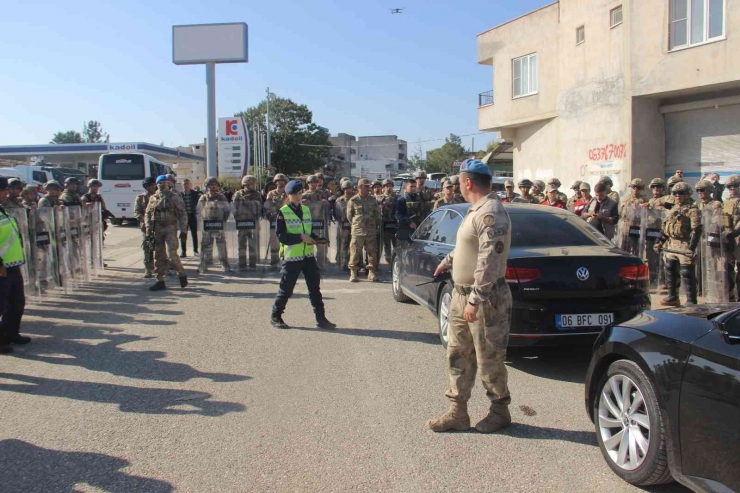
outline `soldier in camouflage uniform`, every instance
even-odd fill
[[[396,247],[396,233],[398,228],[398,224],[394,216],[397,195],[393,189],[394,181],[390,179],[386,179],[382,182],[384,192],[382,200],[380,204],[381,208],[382,224],[382,244],[385,260],[390,266],[392,258],[392,254]]]
[[[712,194],[714,191],[714,186],[710,180],[700,180],[695,187],[699,200],[695,203],[701,212],[708,210],[717,211],[722,209],[722,203],[712,198]]]
[[[516,203],[535,204],[539,205],[541,202],[538,198],[531,194],[531,189],[534,187],[533,182],[527,179],[522,179],[518,184],[520,192],[520,196],[512,199],[511,203]]]
[[[376,197],[383,196],[382,183],[380,180],[376,180],[372,182],[372,195]]]
[[[149,201],[157,189],[154,177],[147,177],[142,182],[142,186],[145,191],[137,196],[135,200],[134,215],[138,222],[142,233],[142,239],[143,261],[145,269],[145,278],[149,278],[153,277],[154,263],[154,250],[150,248],[150,244],[147,240],[146,225],[146,212]]]
[[[514,184],[513,180],[505,180],[504,186],[505,190],[505,197],[501,199],[503,203],[512,203],[515,198],[516,198],[514,190]]]
[[[687,200],[691,194],[691,189],[685,182],[680,182],[673,187],[672,194],[674,198],[674,205],[670,210],[663,221],[661,239],[655,244],[654,250],[659,251],[665,243],[666,281],[670,295],[661,301],[662,306],[680,306],[680,300],[678,296],[678,284],[679,264],[681,278],[686,290],[687,304],[693,305],[697,303],[697,284],[695,268],[695,252],[701,238],[702,232],[701,216],[698,208]]]
[[[461,203],[465,203],[465,200],[462,195],[460,190],[460,186],[459,175],[454,175],[450,177],[449,178],[450,182],[454,185],[455,195],[455,196],[460,202]]]
[[[740,300],[740,250],[737,239],[740,234],[740,175],[732,175],[727,178],[725,182],[725,186],[728,191],[729,195],[722,205],[723,237],[725,244],[726,269],[728,277],[728,283],[730,295],[730,301]],[[735,291],[737,288],[737,296]]]
[[[67,177],[64,182],[64,190],[60,197],[62,204],[66,206],[81,206],[81,199],[79,193],[78,194],[79,179],[75,177]]]
[[[348,270],[350,252],[351,232],[351,225],[347,217],[348,203],[353,194],[353,187],[350,179],[346,179],[341,182],[340,187],[343,193],[335,202],[333,217],[335,221],[338,225],[337,230],[337,246],[336,263],[344,270]]]
[[[47,193],[39,200],[38,205],[39,208],[44,207],[56,207],[61,205],[60,196],[62,191],[62,187],[57,180],[50,180],[45,183],[44,188]]]
[[[284,174],[279,173],[274,176],[273,181],[277,188],[269,192],[264,203],[264,212],[266,217],[269,222],[269,236],[270,266],[277,266],[279,261],[279,242],[275,230],[275,221],[279,209],[287,203],[288,199],[285,193],[285,186],[288,180]]]
[[[433,210],[437,210],[440,206],[462,203],[455,197],[454,190],[454,185],[448,181],[443,184],[443,196],[437,200],[434,204]]]
[[[454,430],[467,431],[470,426],[467,404],[473,389],[477,368],[491,405],[489,414],[474,426],[481,433],[490,433],[509,426],[511,422],[509,407],[511,399],[508,387],[505,360],[511,322],[512,296],[505,279],[506,264],[511,241],[511,226],[509,217],[496,192],[490,192],[491,173],[487,166],[479,160],[467,160],[461,167],[462,191],[471,206],[458,230],[455,248],[436,268],[435,277],[451,269],[454,285],[449,315],[447,358],[449,386],[445,394],[451,401],[451,408],[439,418],[430,420],[427,425],[435,432]]]
[[[620,197],[618,192],[612,190],[613,186],[613,182],[610,177],[604,175],[599,181],[607,186],[607,196],[613,200],[619,205],[620,201]]]
[[[157,192],[149,198],[145,214],[146,232],[154,237],[155,249],[154,254],[157,282],[149,290],[154,291],[166,289],[164,279],[170,264],[177,270],[181,287],[186,287],[188,283],[186,274],[178,253],[178,245],[177,230],[186,231],[187,227],[187,216],[183,200],[180,194],[171,190],[165,175],[161,175],[156,179]]]
[[[307,179],[308,189],[302,195],[302,204],[307,206],[311,212],[312,216],[313,226],[312,230],[314,235],[320,240],[315,246],[315,254],[319,269],[324,270],[327,256],[327,246],[326,241],[328,238],[327,216],[326,211],[327,201],[325,192],[319,189],[320,179],[315,175],[310,175]]]
[[[431,190],[425,186],[425,184],[427,177],[426,172],[422,171],[416,171],[414,174],[417,186],[417,191],[421,204],[421,212],[419,222],[423,221],[432,211],[433,203],[433,194]]]
[[[641,214],[641,205],[645,203],[645,197],[643,196],[644,186],[644,182],[638,178],[634,178],[630,184],[631,194],[622,201],[619,205],[619,230],[618,247],[624,251],[637,256],[640,256],[639,248],[640,244]]]
[[[567,196],[563,193],[558,190],[562,185],[558,178],[552,177],[554,178],[549,179],[547,183],[548,187],[554,187],[557,191],[557,201],[562,202],[564,206],[567,204],[568,200]],[[545,200],[549,199],[548,198],[547,193]]]
[[[228,201],[225,196],[220,190],[220,184],[217,178],[213,177],[208,177],[204,184],[208,191],[199,198],[196,210],[196,214],[200,225],[207,221],[222,221],[224,225],[230,214],[230,209]],[[207,260],[213,257],[213,246],[214,240],[217,245],[219,260],[225,273],[231,270],[228,261],[228,255],[225,234],[225,230],[217,231],[208,231],[204,229],[202,232],[201,247],[201,260],[199,270],[200,273],[206,273],[208,264]]]
[[[448,177],[444,177],[441,181],[441,190],[435,194],[434,193],[433,202],[435,203],[445,195],[445,187],[446,183],[450,182],[450,178]],[[453,187],[453,195],[454,193],[454,185]]]
[[[24,186],[23,182],[17,178],[13,178],[8,181],[9,192],[7,200],[3,207],[7,210],[15,208],[22,209],[27,209],[24,205],[21,196]]]
[[[27,185],[23,190],[21,194],[22,201],[22,205],[29,210],[37,206],[37,192],[36,188],[32,185]]]
[[[351,225],[351,235],[349,268],[350,272],[350,282],[357,282],[357,270],[362,258],[363,246],[367,252],[368,262],[368,280],[376,281],[378,247],[377,242],[377,233],[381,218],[380,208],[375,197],[370,195],[370,181],[362,177],[358,182],[358,193],[348,201],[347,210],[347,218]]]
[[[647,224],[645,225],[646,237],[646,257],[650,272],[650,286],[657,286],[659,282],[659,278],[663,277],[660,270],[660,254],[654,250],[654,246],[662,234],[662,213],[663,209],[662,204],[665,197],[665,182],[660,178],[655,178],[648,184],[653,196],[645,203],[640,206],[648,209],[647,218]]]
[[[249,267],[255,269],[259,255],[259,223],[262,213],[262,198],[260,192],[256,190],[257,179],[252,175],[246,175],[241,179],[242,188],[233,195],[232,202],[233,213],[237,229],[238,257],[238,269],[245,269],[247,265],[247,249],[249,253]]]
[[[546,184],[541,180],[533,180],[532,195],[537,201],[536,204],[541,204],[547,198],[545,194]]]
[[[574,191],[574,195],[569,198],[566,204],[566,209],[573,212],[575,208],[575,202],[581,199],[581,194],[580,187],[583,181],[577,180],[569,187]]]

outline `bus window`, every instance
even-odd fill
[[[100,179],[104,180],[125,181],[142,180],[145,176],[145,164],[143,155],[129,154],[131,155],[121,154],[114,154],[110,155],[105,155],[101,156],[101,162]]]
[[[159,176],[159,171],[158,166],[155,162],[151,161],[150,162],[150,176],[155,178]]]

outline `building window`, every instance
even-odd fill
[[[538,79],[537,54],[530,54],[513,60],[513,98],[521,97],[536,94],[538,90]]]
[[[581,26],[576,29],[576,45],[583,43],[585,40],[585,26]]]
[[[671,50],[707,42],[724,36],[724,20],[725,0],[670,0],[669,50]]]
[[[610,11],[610,27],[615,27],[623,22],[623,11],[621,5]]]

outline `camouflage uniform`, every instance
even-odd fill
[[[145,276],[151,276],[152,272],[154,269],[154,251],[150,249],[149,242],[147,241],[146,226],[146,211],[150,198],[154,195],[147,192],[145,192],[136,196],[134,210],[134,216],[137,220],[141,229],[142,239],[143,263],[145,267]]]
[[[395,218],[395,210],[397,195],[392,189],[389,192],[384,194],[381,203],[382,227],[382,242],[383,251],[386,262],[390,265],[392,258],[392,254],[396,247],[396,233],[398,229],[398,224]]]
[[[351,226],[347,217],[348,203],[351,197],[347,195],[342,195],[335,201],[334,210],[334,220],[338,223],[337,234],[337,252],[335,262],[343,269],[348,269],[350,252],[351,232]]]
[[[434,202],[433,211],[436,210],[440,207],[446,205],[463,203],[459,200],[453,194],[453,196],[452,200],[448,201],[443,197],[440,198]]]
[[[81,197],[77,192],[73,192],[66,188],[61,195],[60,200],[63,204],[68,206],[81,205]]]
[[[203,224],[207,221],[223,221],[224,225],[230,215],[230,207],[228,201],[222,192],[217,192],[213,194],[209,191],[200,197],[197,205],[196,212],[199,224]],[[199,270],[202,273],[206,271],[208,262],[213,256],[213,244],[215,240],[218,251],[219,261],[225,271],[229,271],[228,256],[225,234],[225,230],[217,231],[208,231],[204,228],[202,232],[201,247],[201,260]]]
[[[533,185],[537,187],[539,193],[532,193],[532,196],[537,200],[536,204],[540,204],[547,199],[547,198],[544,192],[546,185],[542,180],[534,180]]]
[[[247,267],[247,249],[249,253],[249,267],[255,268],[259,255],[259,224],[262,212],[262,198],[259,191],[244,188],[239,190],[233,195],[232,202],[233,212],[237,230],[238,256],[238,267],[243,269]]]
[[[17,208],[18,209],[26,209],[21,198],[22,197],[12,197],[8,196],[8,198],[4,206],[5,210]]]
[[[264,205],[265,216],[269,222],[269,238],[270,260],[270,265],[273,266],[277,265],[279,261],[279,249],[280,245],[275,230],[275,221],[277,217],[278,210],[286,204],[288,200],[286,194],[275,189],[268,193]]]
[[[662,205],[665,199],[666,195],[650,198],[647,202],[647,224],[645,225],[646,257],[650,272],[650,286],[658,286],[664,279],[664,275],[660,265],[661,254],[654,251],[654,246],[662,234],[662,215],[665,210]],[[657,186],[662,186],[662,179],[655,179],[651,181],[650,187]]]
[[[377,243],[377,233],[381,218],[380,208],[374,196],[369,195],[363,199],[359,193],[347,201],[347,218],[351,225],[351,234],[349,267],[351,274],[350,280],[355,282],[358,267],[362,259],[362,251],[364,246],[368,256],[368,279],[374,282],[378,264],[377,257],[378,248]],[[364,186],[369,185],[369,180],[361,179],[357,186]]]
[[[507,371],[504,363],[511,321],[512,294],[505,280],[506,264],[511,241],[511,230],[510,219],[495,191],[471,206],[458,231],[455,249],[439,264],[452,270],[455,287],[451,304],[448,332],[449,338],[447,353],[449,387],[445,395],[453,402],[450,411],[440,419],[430,421],[429,425],[435,432],[447,429],[467,429],[469,422],[467,407],[478,368],[487,396],[491,402],[491,414],[475,428],[487,432],[509,425],[511,419],[508,409],[511,399],[507,383]],[[462,315],[468,303],[479,306],[476,322],[467,322]],[[444,427],[446,420],[457,419],[456,428]]]
[[[725,256],[726,260],[726,268],[731,296],[735,299],[740,299],[740,266],[738,262],[740,259],[740,250],[737,238],[740,234],[740,194],[733,197],[728,197],[722,204],[722,223],[724,234],[726,237]],[[727,178],[725,184],[740,186],[740,176],[734,175]],[[737,298],[733,296],[737,287],[738,293]]]
[[[556,202],[561,202],[565,205],[568,201],[568,197],[563,193],[558,190],[562,185],[558,178],[551,178],[547,183],[547,185],[551,185],[558,189]],[[542,201],[548,200],[547,194],[544,194],[546,198]]]
[[[631,181],[630,188],[635,187],[640,190],[637,197],[633,197],[630,193],[619,205],[619,228],[618,247],[624,251],[633,255],[640,256],[639,245],[640,247],[641,213],[641,209],[639,206],[645,202],[645,197],[641,194],[644,188],[644,184],[642,180],[638,178]]]
[[[145,214],[146,232],[153,231],[155,242],[154,260],[158,282],[163,282],[170,263],[175,268],[181,278],[185,276],[185,271],[178,254],[178,245],[177,230],[187,231],[187,216],[183,200],[179,193],[166,189],[159,190],[149,198]]]
[[[328,239],[328,225],[326,209],[326,195],[324,191],[318,189],[313,192],[309,189],[302,194],[302,203],[308,207],[311,212],[313,224],[312,231],[317,238],[324,240]],[[327,244],[316,244],[315,249],[318,267],[324,269],[327,257]]]
[[[58,198],[54,198],[47,194],[40,199],[38,203],[38,208],[45,207],[56,207],[61,205],[61,200]]]

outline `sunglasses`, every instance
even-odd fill
[[[512,190],[515,188],[512,186],[506,186],[505,188],[508,190]]]
[[[738,187],[733,185],[729,185],[725,188],[730,189],[737,189]]]
[[[697,193],[703,193],[707,191],[707,190],[702,188],[700,189],[698,188],[696,189]]]
[[[448,189],[454,189],[454,186],[446,186],[443,188]]]
[[[673,194],[671,195],[676,196],[681,196],[686,195],[686,192],[680,191],[675,191],[671,193]]]

